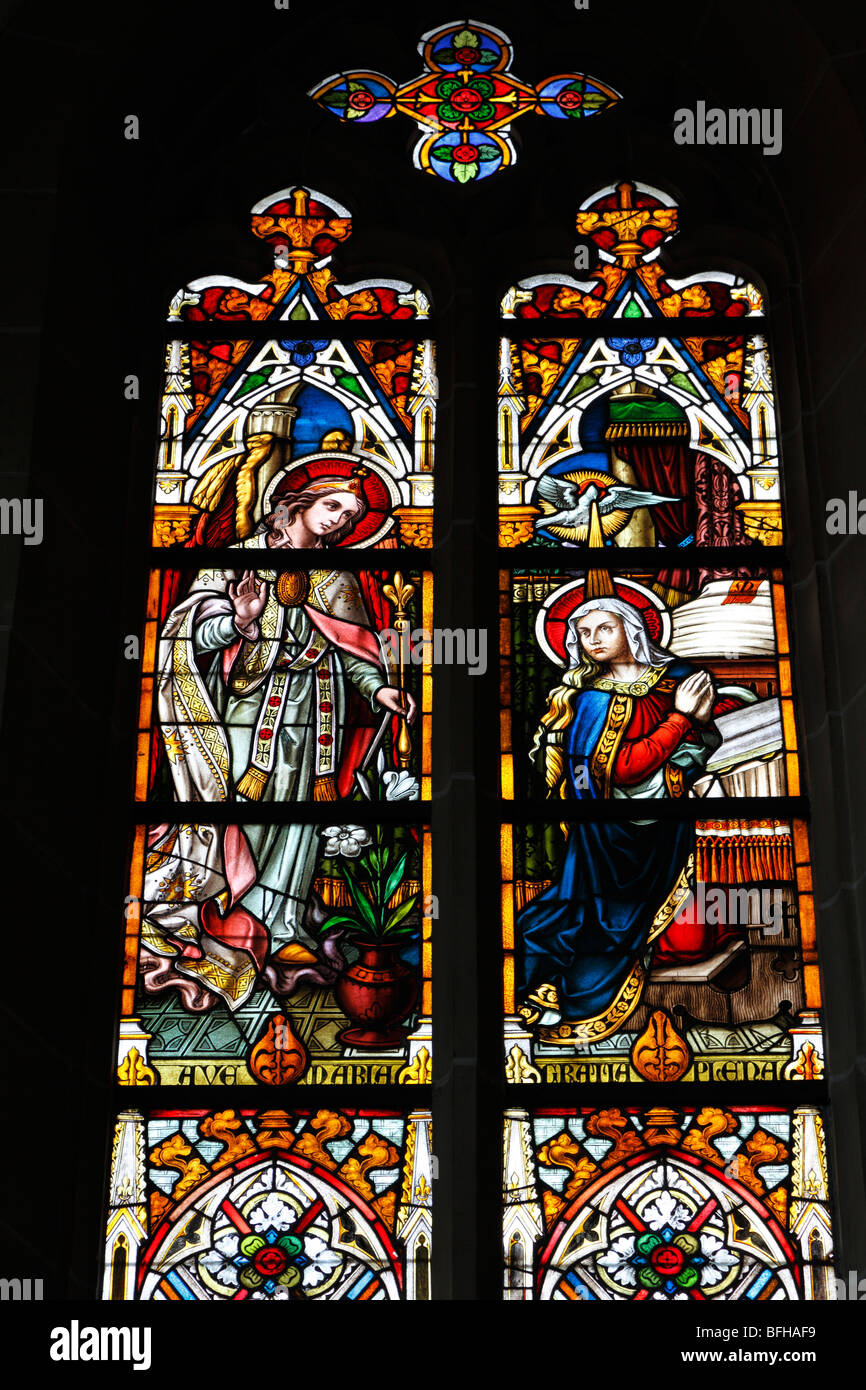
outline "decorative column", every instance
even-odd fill
[[[438,386],[436,374],[434,348],[431,340],[426,339],[417,344],[413,360],[411,385],[406,407],[413,420],[413,471],[408,474],[409,502],[394,509],[403,543],[426,548],[432,547],[433,535],[433,480],[434,446],[437,412]]]
[[[183,441],[187,417],[194,407],[189,349],[189,344],[180,340],[172,340],[166,350],[165,383],[162,399],[162,420],[157,465],[154,510],[153,545],[164,546],[181,543],[188,538],[194,517],[198,514],[198,509],[186,503],[185,494],[189,475],[183,471]],[[200,294],[182,289],[171,299],[169,321],[181,321],[183,306],[198,304]]]
[[[134,1109],[119,1114],[115,1130],[111,1163],[109,1193],[109,1212],[106,1230],[103,1293],[104,1300],[129,1301],[135,1298],[137,1266],[139,1253],[147,1237],[147,1223],[145,1177],[145,1124],[143,1115]]]
[[[806,1299],[820,1301],[834,1301],[839,1293],[833,1271],[833,1244],[830,1220],[830,1202],[825,1140],[822,1117],[817,1107],[803,1106],[794,1110],[793,1159],[789,1228],[792,1238],[798,1241],[802,1255]],[[842,1297],[847,1296],[847,1289],[842,1288]]]
[[[268,486],[274,475],[287,466],[291,456],[290,452],[292,424],[299,410],[289,402],[297,389],[297,382],[256,403],[250,412],[245,433],[245,441],[248,449],[256,437],[270,435],[272,439],[272,447],[264,462],[259,465],[256,476],[256,496],[253,512],[253,524],[258,525],[264,518],[262,502]]]
[[[541,514],[540,509],[525,502],[526,487],[530,480],[529,475],[521,471],[520,418],[525,411],[525,403],[519,389],[519,366],[511,341],[503,337],[500,341],[498,403],[499,542],[502,546],[514,547],[531,541],[534,533],[534,521]]]
[[[505,1299],[515,1301],[530,1301],[533,1297],[535,1245],[544,1232],[540,1203],[538,1199],[529,1115],[527,1111],[514,1108],[506,1111],[503,1150],[503,1241],[506,1275]]]
[[[748,413],[750,423],[752,466],[745,471],[751,485],[751,497],[737,506],[743,515],[746,534],[765,545],[782,545],[782,537],[778,447],[769,360],[766,340],[759,334],[749,339],[745,354],[742,408]]]
[[[430,1255],[432,1235],[432,1196],[433,1162],[431,1131],[432,1115],[428,1110],[415,1110],[408,1115],[403,1188],[396,1223],[396,1232],[405,1247],[407,1279],[405,1296],[408,1301],[425,1301],[430,1299]]]

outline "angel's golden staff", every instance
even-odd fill
[[[394,572],[393,584],[383,585],[383,593],[395,606],[394,628],[398,635],[398,685],[401,708],[406,709],[405,690],[405,660],[409,645],[410,620],[407,615],[408,604],[415,592],[413,585],[405,583],[401,572]],[[398,766],[400,770],[409,770],[412,746],[409,733],[406,714],[402,713],[396,748]]]

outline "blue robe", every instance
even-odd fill
[[[654,917],[676,884],[693,846],[694,826],[676,821],[608,822],[578,822],[570,827],[564,860],[558,879],[518,915],[517,926],[522,945],[518,996],[522,999],[544,982],[556,987],[560,1012],[563,1022],[590,1020],[609,1009],[632,968],[645,952]],[[566,776],[570,794],[579,799],[596,799],[602,795],[588,773],[608,717],[614,692],[592,689],[579,693],[565,742]],[[685,772],[687,782],[697,776],[709,748],[697,755],[691,750]],[[676,661],[664,673],[680,681],[693,670],[687,663]]]

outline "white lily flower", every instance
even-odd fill
[[[324,853],[328,856],[338,855],[348,858],[357,858],[363,849],[372,842],[372,836],[366,828],[358,825],[327,826],[320,833],[325,838]]]

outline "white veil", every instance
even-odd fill
[[[581,666],[586,659],[582,649],[577,627],[578,620],[590,612],[597,611],[613,613],[621,619],[632,658],[643,665],[652,666],[666,665],[677,658],[673,652],[656,645],[651,639],[639,609],[629,602],[613,597],[600,597],[586,601],[575,609],[569,617],[565,642],[571,669]]]

